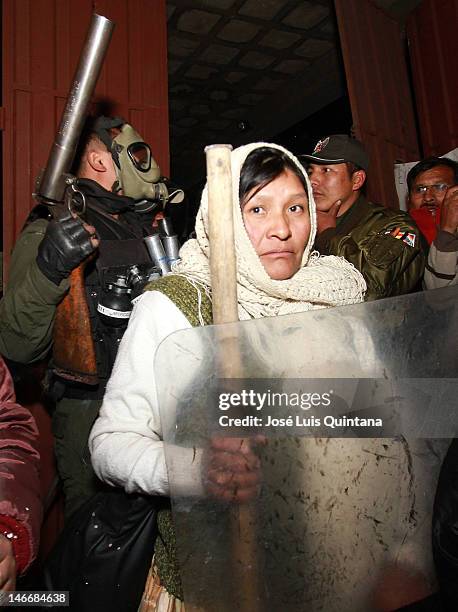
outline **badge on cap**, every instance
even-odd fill
[[[318,141],[314,149],[313,154],[321,152],[328,144],[330,139],[329,138],[329,137],[324,138],[326,139],[320,140]]]

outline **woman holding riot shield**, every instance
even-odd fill
[[[331,256],[323,257],[312,251],[316,230],[316,213],[310,184],[305,170],[291,153],[278,145],[255,143],[238,148],[231,153],[232,179],[234,187],[233,207],[237,272],[238,311],[240,320],[300,312],[308,310],[362,302],[366,284],[358,271],[344,259]],[[205,187],[196,224],[196,239],[188,241],[180,251],[181,262],[174,265],[172,274],[149,286],[135,308],[121,346],[100,414],[90,438],[93,465],[100,478],[112,485],[123,487],[126,491],[168,497],[169,488],[153,372],[154,353],[161,341],[173,331],[210,323],[212,311],[208,229],[208,191]],[[214,494],[223,498],[240,500],[253,494],[257,485],[257,460],[247,444],[242,450],[227,448],[215,449],[214,458],[215,469],[207,473],[208,486]],[[156,610],[166,602],[174,609],[181,609],[182,593],[176,562],[172,557],[174,548],[169,509],[159,512],[159,536],[156,541],[153,566],[153,586],[150,590],[149,610]],[[243,455],[243,468],[237,476],[225,479],[219,451],[236,462]]]

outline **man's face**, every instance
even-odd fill
[[[441,206],[448,188],[454,184],[454,173],[451,167],[445,166],[437,166],[419,174],[413,182],[409,195],[409,208],[416,209],[427,208],[433,215]]]
[[[323,212],[329,211],[334,204],[339,200],[341,201],[341,207],[357,197],[355,186],[355,182],[353,178],[357,173],[351,176],[345,163],[333,164],[312,164],[308,166],[307,171],[310,179],[317,210]]]

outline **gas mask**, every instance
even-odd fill
[[[123,194],[136,200],[136,211],[141,212],[149,212],[156,208],[160,209],[168,203],[181,203],[185,196],[181,189],[173,188],[165,177],[161,177],[160,169],[152,154],[149,146],[131,126],[118,118],[113,119],[105,118],[99,118],[99,125],[104,131],[102,140],[109,146],[115,165],[117,180],[114,187],[114,191],[122,190]],[[120,129],[120,133],[112,139],[105,130],[114,127]]]

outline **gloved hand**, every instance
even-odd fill
[[[71,271],[75,268],[91,253],[97,248],[99,242],[95,236],[95,228],[83,223],[79,218],[69,217],[62,220],[54,220],[49,223],[44,237],[38,248],[37,264],[42,273],[54,284],[59,285],[62,280],[70,275]]]

